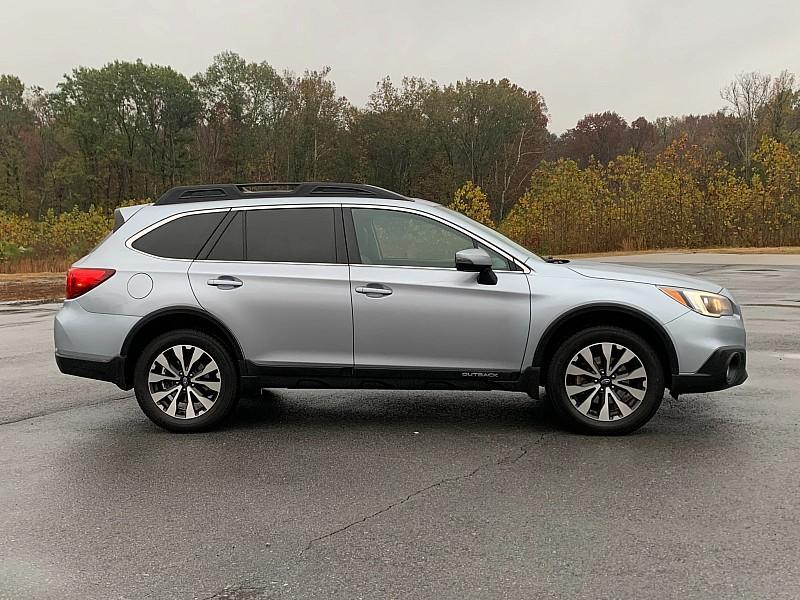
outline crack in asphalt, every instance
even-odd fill
[[[209,596],[204,597],[200,600],[259,600],[267,598],[266,594],[269,586],[226,586],[224,589]]]
[[[301,551],[301,555],[312,548],[315,543],[331,538],[355,526],[366,522],[410,501],[413,498],[442,485],[468,479],[485,469],[491,467],[514,464],[524,457],[535,446],[540,445],[548,433],[542,433],[537,440],[520,447],[516,455],[502,457],[498,460],[484,463],[467,473],[456,476],[443,478],[436,482],[419,489],[413,492],[400,500],[396,501],[381,509],[364,517],[351,522],[344,526],[309,541],[305,548]]]
[[[49,411],[45,411],[31,415],[4,421],[0,421],[0,426],[20,423],[29,420],[82,408],[87,407],[95,406],[116,401],[135,398],[131,393],[124,396],[104,399],[88,403],[62,408]]]

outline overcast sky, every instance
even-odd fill
[[[189,76],[205,68],[215,54],[230,49],[253,61],[265,60],[277,68],[297,71],[329,65],[340,93],[361,106],[380,78],[416,75],[446,83],[465,78],[508,78],[524,87],[540,91],[548,104],[552,131],[562,132],[587,113],[614,109],[627,119],[709,112],[723,105],[718,91],[739,72],[757,70],[775,75],[785,68],[800,74],[800,0],[751,1],[609,0],[590,2],[523,0],[406,0],[399,2],[359,0],[314,1],[166,0],[0,0],[0,73],[14,73],[27,83],[53,89],[64,73],[79,65],[99,66],[115,58],[169,64]]]

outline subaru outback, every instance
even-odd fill
[[[512,390],[536,396],[542,386],[556,414],[572,426],[591,433],[620,434],[638,429],[655,414],[668,387],[672,395],[719,390],[740,384],[746,379],[745,333],[741,312],[730,293],[717,284],[677,274],[598,263],[545,260],[493,230],[436,203],[361,184],[303,183],[190,186],[170,189],[152,204],[116,209],[114,231],[68,271],[65,302],[55,320],[55,358],[62,373],[112,382],[124,390],[133,389],[141,409],[156,424],[171,431],[199,431],[215,427],[231,414],[241,394],[258,394],[262,388],[283,388]]]

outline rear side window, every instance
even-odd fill
[[[321,207],[319,208],[296,208],[257,210],[246,211],[246,261],[277,262],[320,263],[336,263],[336,255],[333,208]]]
[[[194,260],[205,243],[225,216],[225,211],[187,215],[174,219],[156,228],[135,240],[131,245],[136,250],[160,257],[169,258],[189,259]]]
[[[242,211],[237,211],[231,220],[207,257],[208,260],[229,261],[240,261],[244,260],[244,219]]]

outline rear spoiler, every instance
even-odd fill
[[[117,208],[114,212],[114,224],[113,231],[116,231],[137,212],[148,204],[143,204],[141,205],[137,205]]]

